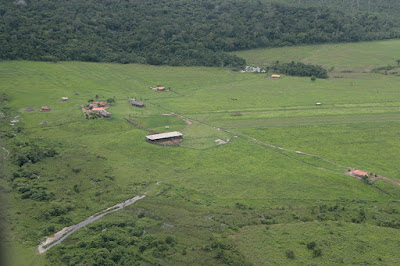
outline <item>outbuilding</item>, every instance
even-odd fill
[[[160,87],[156,87],[152,89],[154,90],[157,91],[164,91],[168,90],[164,87],[158,86]]]
[[[278,79],[282,76],[274,74],[270,76],[272,77],[270,78]]]
[[[149,135],[146,136],[146,141],[151,142],[161,142],[178,139],[182,139],[183,138],[183,134],[182,133],[177,131],[172,131],[174,132],[168,132],[155,134]]]
[[[42,106],[40,109],[40,111],[51,111],[51,107],[47,106]]]
[[[367,172],[360,170],[355,170],[351,172],[353,173],[352,174],[355,176],[359,177],[368,176],[368,172]]]
[[[103,110],[98,113],[100,114],[104,117],[111,117],[111,113],[110,113],[105,110]]]
[[[68,97],[62,97],[63,102],[64,101],[67,101],[68,99]]]
[[[94,109],[93,107],[91,111],[95,113],[99,113],[103,111],[105,111],[105,109],[101,107],[94,107]]]
[[[140,108],[145,107],[145,104],[142,102],[137,101],[133,101],[132,104],[132,106],[139,107]]]

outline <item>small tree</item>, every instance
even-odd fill
[[[315,248],[316,247],[316,243],[313,241],[308,243],[307,244],[307,249],[310,249],[311,250]]]
[[[311,81],[315,81],[316,80],[316,76],[314,75],[311,76]]]
[[[313,250],[313,256],[314,258],[322,256],[322,250],[319,248],[317,248]]]
[[[112,104],[110,103],[115,103],[115,99],[111,98],[108,98],[107,101],[107,103]]]
[[[292,250],[287,250],[286,252],[286,256],[291,259],[294,259],[295,257],[294,251]]]

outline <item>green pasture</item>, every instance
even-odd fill
[[[300,264],[326,264],[330,265],[345,264],[355,264],[392,265],[400,263],[400,259],[397,253],[400,244],[396,238],[399,234],[399,230],[383,228],[375,226],[338,222],[308,222],[304,223],[280,224],[268,226],[263,225],[248,227],[240,231],[235,240],[243,251],[247,259],[256,265],[271,264],[299,265]],[[307,248],[307,244],[313,242],[316,244],[314,248]],[[286,253],[291,250],[294,254],[293,258],[288,257]],[[320,250],[322,255],[318,256],[314,250]]]
[[[271,264],[320,263],[322,258],[312,258],[312,253],[301,242],[315,227],[321,235],[314,239],[322,246],[323,258],[332,263],[362,263],[363,259],[376,263],[380,256],[383,263],[395,264],[399,259],[385,243],[375,250],[368,246],[352,259],[349,255],[363,242],[383,243],[385,234],[391,244],[397,234],[400,188],[386,181],[377,181],[372,186],[344,174],[351,166],[399,181],[399,139],[400,126],[399,91],[400,81],[398,76],[362,72],[366,69],[389,65],[397,57],[395,47],[400,43],[394,40],[381,42],[281,48],[238,52],[262,60],[273,54],[282,61],[290,61],[290,55],[297,55],[300,60],[335,68],[335,76],[325,80],[284,76],[278,80],[267,78],[265,74],[243,73],[221,68],[189,67],[170,67],[69,62],[50,63],[17,61],[0,63],[0,91],[8,94],[11,100],[1,107],[10,115],[0,119],[1,144],[12,153],[3,163],[1,185],[10,202],[8,217],[12,225],[11,232],[16,251],[23,249],[29,265],[35,258],[35,246],[44,238],[66,226],[76,223],[101,210],[151,189],[146,198],[122,212],[113,214],[98,223],[119,235],[124,235],[123,229],[108,225],[106,221],[124,221],[134,216],[133,221],[157,238],[164,239],[168,233],[176,237],[178,245],[168,249],[172,255],[154,260],[151,249],[141,253],[136,246],[129,251],[138,255],[144,263],[177,264],[228,264],[227,253],[238,262],[248,261],[258,265],[269,253]],[[152,130],[162,132],[179,130],[185,135],[181,147],[164,147],[147,143],[144,138],[149,132],[125,122],[126,117]],[[33,144],[43,148],[53,147],[59,155],[19,167],[14,162],[18,154],[30,150]],[[82,112],[82,106],[95,99],[99,100],[116,99],[107,110],[113,114],[111,118],[86,120]],[[98,228],[79,231],[61,246],[67,249],[64,264],[86,236],[98,241]],[[22,191],[29,186],[55,195],[51,200],[22,199]],[[61,252],[58,248],[36,261],[40,265],[60,263],[57,259]],[[315,213],[313,205],[332,203],[330,214]],[[169,92],[155,92],[148,88],[157,85],[172,87]],[[143,108],[132,107],[128,100],[133,97],[147,105]],[[321,159],[292,151],[300,151],[319,156],[347,167],[340,167]],[[368,214],[364,220],[359,220],[358,212],[364,206]],[[294,250],[295,259],[286,258],[287,249]],[[53,107],[51,112],[39,112],[42,105]],[[16,115],[20,121],[13,126],[9,123]],[[333,54],[348,55],[345,62]],[[344,209],[338,213],[333,205],[341,205]],[[147,214],[143,217],[137,216],[143,208]],[[290,149],[286,152],[268,144]],[[67,102],[60,101],[63,96],[70,97]],[[338,73],[342,70],[350,70],[355,73]],[[367,233],[361,237],[360,229],[365,229]],[[344,242],[350,247],[339,249]],[[194,239],[184,240],[188,234]],[[218,139],[228,142],[220,145]],[[376,49],[386,45],[386,49]]]
[[[335,72],[347,71],[360,73],[364,72],[368,72],[375,68],[391,65],[396,65],[396,60],[400,58],[400,40],[385,40],[382,41],[335,44],[313,45],[291,47],[273,48],[258,49],[234,52],[233,53],[245,59],[249,65],[255,65],[262,66],[277,61],[285,62],[300,61],[307,63],[317,64],[325,67],[329,69],[333,67]]]

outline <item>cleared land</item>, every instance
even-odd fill
[[[304,61],[335,67],[329,79],[311,82],[309,78],[283,77],[279,80],[267,79],[264,74],[241,73],[219,68],[194,68],[64,62],[56,63],[24,62],[0,62],[0,89],[10,96],[6,117],[1,120],[1,145],[12,153],[4,162],[2,185],[10,199],[9,217],[13,242],[20,264],[30,264],[35,258],[37,245],[48,236],[66,226],[78,223],[94,213],[146,191],[156,181],[162,182],[143,199],[127,208],[93,223],[85,230],[79,230],[44,256],[38,257],[36,264],[122,263],[130,257],[142,263],[178,264],[267,263],[318,263],[325,259],[333,263],[360,263],[365,253],[365,261],[393,263],[399,262],[399,255],[392,251],[398,228],[400,188],[382,179],[371,186],[344,174],[348,170],[335,167],[324,161],[262,145],[253,139],[297,151],[315,154],[334,162],[399,180],[399,89],[399,76],[363,72],[363,70],[395,63],[396,52],[389,56],[389,51],[398,51],[400,40],[373,43],[280,48],[281,61],[304,59],[313,54],[319,54]],[[126,122],[125,117],[156,131],[182,131],[185,137],[181,147],[163,147],[147,143],[144,137],[149,133]],[[108,119],[85,120],[80,107],[97,95],[101,101],[114,97],[116,101],[107,109],[113,116]],[[43,148],[53,147],[59,154],[33,164],[27,163],[19,168],[14,162],[18,159],[14,155],[30,151],[33,144]],[[323,255],[315,257],[302,243],[313,229],[321,231],[320,237],[328,240],[315,239]],[[361,242],[370,244],[353,257],[353,249],[337,249],[344,244],[357,246]],[[349,55],[344,63],[325,53],[317,53],[318,49]],[[270,50],[243,51],[241,56],[261,58]],[[52,197],[44,201],[28,195],[28,191],[44,191]],[[156,84],[173,88],[168,92],[154,92],[147,88]],[[135,108],[127,101],[132,97],[144,102],[146,108]],[[12,127],[9,121],[17,114],[21,122]],[[42,105],[52,106],[51,112],[38,112]],[[287,258],[286,249],[293,249],[296,258]],[[363,57],[353,52],[354,46],[360,46]],[[378,43],[386,44],[388,49],[375,50]],[[381,61],[374,61],[375,53],[383,53]],[[216,139],[230,141],[220,146]],[[33,107],[35,111],[25,112],[27,107]],[[60,97],[69,97],[68,101],[62,102]],[[341,69],[352,71],[340,74]],[[290,238],[293,247],[286,242]]]

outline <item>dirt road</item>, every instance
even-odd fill
[[[77,224],[64,228],[58,232],[53,235],[49,237],[38,246],[38,250],[40,254],[45,252],[54,246],[59,244],[68,237],[76,231],[81,228],[97,220],[110,213],[115,212],[124,208],[130,205],[139,200],[144,198],[147,192],[144,195],[135,197],[127,200],[121,203],[115,205],[97,213],[89,217],[85,220]]]
[[[7,155],[2,159],[5,160],[10,154],[10,153],[5,147],[1,146],[2,149],[7,152]]]

